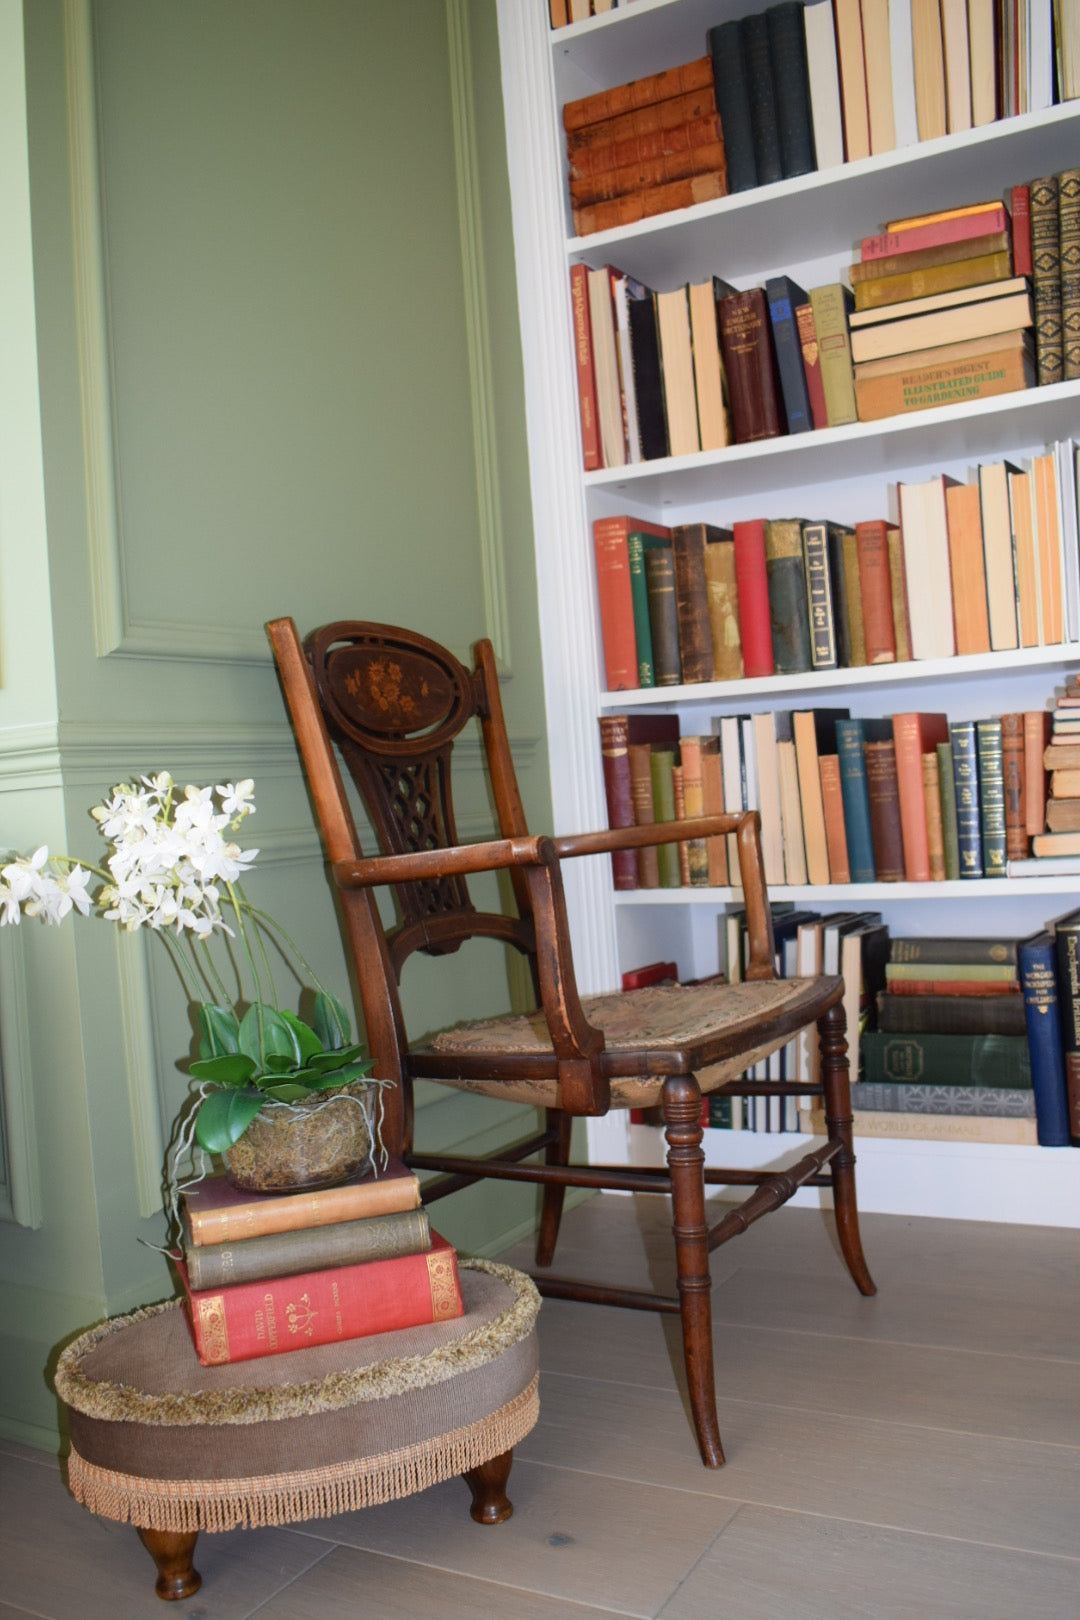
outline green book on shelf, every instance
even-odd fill
[[[673,771],[675,762],[674,751],[666,749],[653,749],[650,762],[652,779],[654,816],[656,822],[673,822],[675,818],[674,784]],[[676,842],[657,845],[657,857],[660,887],[681,888],[679,849]]]
[[[959,880],[960,870],[954,769],[951,743],[938,743],[936,749],[938,758],[943,840],[944,848],[945,874],[947,880]]]

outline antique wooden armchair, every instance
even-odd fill
[[[805,1187],[831,1186],[840,1247],[852,1276],[864,1295],[876,1291],[862,1254],[857,1217],[841,978],[776,979],[757,812],[555,838],[529,833],[511,760],[490,642],[478,642],[472,672],[441,645],[404,629],[364,622],[338,622],[313,631],[302,644],[292,619],[277,619],[268,628],[343,912],[376,1076],[394,1081],[387,1121],[388,1144],[416,1169],[443,1173],[424,1185],[426,1203],[487,1176],[540,1184],[543,1189],[536,1256],[541,1294],[680,1314],[690,1406],[703,1461],[714,1468],[723,1462],[714,1395],[709,1252]],[[582,998],[576,986],[561,874],[562,859],[719,832],[735,834],[746,906],[751,961],[741,984],[670,985]],[[670,1296],[546,1276],[552,1261],[566,1186],[671,1194],[678,1294]],[[409,1041],[399,997],[400,972],[411,953],[447,954],[478,935],[504,942],[525,955],[531,967],[538,1011],[457,1026],[420,1045]],[[785,1171],[705,1169],[700,1118],[702,1092],[762,1095],[814,1094],[824,1097],[827,1138]],[[487,1159],[417,1151],[413,1148],[411,1085],[420,1078],[543,1107],[545,1127]],[[666,1170],[569,1163],[572,1118],[660,1103],[668,1145]],[[451,785],[453,741],[475,717],[481,724],[500,837],[464,846],[457,839]],[[748,1067],[816,1022],[821,1054],[819,1085],[741,1080]],[[465,881],[470,873],[508,872],[517,915],[474,910]],[[335,753],[336,743],[362,797],[382,851],[373,857],[362,853]],[[711,1184],[751,1186],[750,1195],[708,1225],[705,1190]],[[379,886],[393,890],[399,921],[385,930],[374,900]]]

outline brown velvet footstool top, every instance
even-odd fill
[[[459,1264],[465,1315],[451,1321],[216,1367],[200,1366],[181,1304],[174,1300],[93,1327],[64,1350],[57,1365],[56,1392],[69,1410],[69,1483],[75,1497],[96,1514],[194,1542],[197,1532],[282,1524],[349,1511],[406,1496],[459,1473],[469,1476],[474,1495],[473,1516],[494,1523],[511,1510],[478,1512],[477,1480],[494,1459],[505,1459],[504,1486],[512,1450],[538,1418],[536,1318],[540,1300],[531,1279],[509,1267],[464,1258]],[[185,1591],[157,1589],[162,1596],[186,1596],[198,1583]],[[154,1536],[142,1534],[155,1558]]]

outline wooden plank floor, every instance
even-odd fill
[[[863,1218],[864,1245],[880,1294],[863,1301],[839,1260],[828,1216],[785,1209],[714,1255],[715,1346],[727,1467],[714,1473],[700,1467],[684,1412],[676,1324],[653,1315],[546,1301],[541,1314],[541,1419],[516,1456],[510,1490],[517,1511],[509,1524],[490,1530],[471,1523],[465,1486],[456,1480],[403,1503],[294,1528],[200,1537],[196,1558],[205,1585],[178,1613],[199,1620],[337,1620],[471,1617],[484,1610],[515,1620],[631,1614],[673,1620],[830,1620],[856,1616],[874,1620],[1076,1620],[1080,1613],[1080,1248],[1074,1231],[876,1216]],[[93,1518],[67,1496],[55,1457],[0,1440],[0,1620],[23,1615],[76,1620],[161,1614],[150,1561],[131,1529]],[[558,1271],[581,1269],[594,1249],[614,1257],[620,1281],[670,1286],[669,1242],[661,1200],[595,1197],[566,1216]]]

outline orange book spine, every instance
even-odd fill
[[[685,797],[685,787],[684,770],[682,764],[675,764],[672,769],[674,815],[676,820],[685,820],[687,816]],[[689,843],[681,840],[677,845],[680,879],[681,886],[687,887],[691,886],[690,852]]]
[[[572,165],[580,164],[583,154],[595,148],[612,148],[621,143],[662,137],[701,121],[717,118],[714,86],[710,84],[693,91],[596,122],[567,133],[567,152]],[[630,161],[642,154],[634,149],[624,161]],[[613,162],[604,162],[603,167],[613,167]]]
[[[720,121],[716,113],[706,113],[670,127],[662,126],[652,130],[637,131],[632,127],[622,136],[593,140],[569,151],[569,175],[571,182],[610,173],[618,170],[722,143],[723,137]]]
[[[609,691],[636,689],[640,684],[627,537],[630,521],[624,517],[595,519],[593,527],[594,555],[606,686]]]
[[[908,881],[925,882],[931,879],[928,835],[923,776],[923,755],[949,739],[947,718],[943,715],[930,715],[911,712],[893,715],[893,737],[895,750],[905,875]]]
[[[1062,563],[1056,481],[1053,454],[1043,454],[1034,458],[1032,468],[1035,520],[1038,544],[1039,581],[1043,645],[1055,645],[1061,643],[1064,637]]]
[[[1045,711],[1024,711],[1025,767],[1025,830],[1030,837],[1041,834],[1045,829],[1046,793],[1046,770],[1044,754],[1050,733],[1050,714]]]
[[[859,589],[862,606],[867,665],[895,662],[897,654],[887,534],[888,526],[883,520],[869,520],[856,523],[856,539],[859,579]]]
[[[955,484],[946,487],[947,526],[953,596],[953,612],[957,655],[990,652],[990,637],[981,515],[980,491],[978,485]]]
[[[727,195],[726,168],[720,171],[694,175],[662,185],[633,192],[611,200],[573,209],[575,228],[579,235],[588,235],[600,230],[621,227],[664,212],[722,198]]]
[[[198,1358],[202,1365],[213,1366],[455,1318],[464,1314],[455,1252],[449,1242],[432,1232],[433,1248],[428,1252],[202,1291],[191,1289],[182,1262],[175,1262],[184,1288]]]
[[[588,268],[583,264],[575,264],[570,267],[572,309],[584,471],[598,470],[602,464],[600,448],[599,423],[588,294]]]
[[[399,1161],[392,1159],[386,1171],[325,1189],[300,1193],[253,1194],[240,1191],[222,1176],[210,1176],[186,1190],[182,1202],[182,1219],[186,1238],[193,1247],[209,1246],[297,1230],[330,1225],[418,1208],[421,1202],[419,1180]]]
[[[576,208],[664,185],[690,176],[723,170],[726,162],[723,140],[701,147],[694,147],[635,162],[606,171],[593,172],[584,177],[570,180],[570,197]]]
[[[940,778],[938,758],[936,751],[922,754],[923,793],[926,823],[930,881],[943,881],[946,876],[944,841],[944,831],[940,795]]]
[[[1020,994],[1019,983],[1003,981],[942,979],[889,979],[888,990],[889,995],[910,996],[920,995],[971,996],[975,997]]]
[[[1022,713],[1002,714],[1002,756],[1006,843],[1006,859],[1026,858],[1030,851],[1030,842],[1026,827],[1025,754],[1024,717]]]
[[[843,806],[839,759],[837,755],[824,754],[819,756],[819,766],[830,877],[832,883],[848,884],[851,879]]]
[[[658,102],[664,101],[713,84],[712,56],[706,56],[567,102],[563,108],[563,124],[567,132]]]

